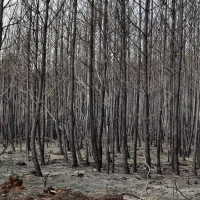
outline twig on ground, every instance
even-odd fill
[[[164,184],[166,187],[172,189],[176,191],[176,194],[177,192],[181,194],[180,195],[186,199],[186,200],[190,200],[194,197],[191,197],[189,198],[184,195],[180,190],[177,185],[176,181],[174,179],[174,185],[176,186],[168,186],[167,183]],[[178,195],[179,194],[177,194],[177,195]]]
[[[122,196],[127,195],[128,196],[132,196],[137,199],[143,200],[145,200],[141,198],[134,194],[124,193],[122,193]]]
[[[147,194],[147,190],[149,182],[149,177],[151,170],[150,166],[147,164],[146,159],[144,156],[145,162],[145,164],[148,168],[147,179],[146,184],[141,194],[140,198],[141,200],[144,192],[145,190]]]
[[[34,186],[30,188],[27,190],[29,191],[36,189],[43,189],[42,186]]]

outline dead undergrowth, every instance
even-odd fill
[[[33,189],[31,193],[27,194],[28,193],[28,189],[24,186],[23,185],[23,180],[16,175],[9,175],[9,180],[4,183],[0,186],[0,199],[3,200],[8,200],[6,199],[15,200],[37,200],[41,199],[46,200],[59,200],[57,199],[64,200],[123,200],[123,196],[121,195],[105,195],[101,197],[97,198],[95,198],[87,196],[80,192],[72,191],[71,188],[64,188],[54,189],[54,188],[50,186],[41,193],[37,193]]]
[[[192,162],[191,158],[186,158],[185,162],[180,159],[181,176],[176,176],[171,173],[170,163],[167,160],[167,154],[164,150],[162,154],[162,174],[158,175],[156,172],[156,148],[151,148],[152,165],[151,170],[151,178],[147,180],[145,173],[144,149],[142,147],[138,149],[138,172],[129,175],[123,174],[122,155],[117,153],[115,156],[115,173],[106,174],[106,165],[104,165],[101,173],[95,171],[92,165],[86,166],[81,161],[78,168],[72,168],[70,163],[65,162],[62,155],[59,155],[57,146],[54,142],[47,147],[45,153],[48,160],[48,165],[41,165],[42,172],[45,177],[36,177],[34,171],[33,163],[26,161],[25,147],[23,145],[22,152],[18,146],[15,152],[9,147],[0,158],[0,200],[14,199],[19,200],[24,199],[28,200],[37,199],[51,200],[56,199],[78,199],[82,200],[86,199],[97,200],[139,199],[144,200],[163,200],[174,199],[189,200],[191,199],[196,200],[200,200],[200,192],[199,188],[200,180],[200,176],[194,176],[192,172]],[[133,152],[130,151],[131,158],[128,160],[130,168],[132,168],[132,162]],[[0,151],[1,153],[4,147],[0,146]],[[69,151],[69,159],[72,159]],[[81,153],[84,159],[84,152]],[[105,156],[103,162],[106,163]]]

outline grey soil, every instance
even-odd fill
[[[123,174],[122,159],[120,154],[116,154],[116,173],[112,173],[108,174],[104,171],[100,173],[96,172],[92,166],[81,166],[73,169],[69,163],[64,162],[63,156],[57,154],[59,148],[54,144],[52,144],[46,148],[46,154],[49,160],[49,164],[41,166],[43,175],[48,175],[46,187],[51,186],[55,188],[70,188],[74,191],[79,191],[87,195],[95,197],[105,194],[123,194],[124,199],[160,199],[191,199],[196,200],[200,199],[200,179],[192,175],[191,161],[189,159],[180,162],[181,176],[174,176],[170,171],[170,165],[164,159],[162,160],[163,174],[158,176],[156,173],[156,162],[153,158],[153,164],[151,172],[151,177],[148,181],[145,176],[145,164],[142,149],[138,151],[138,173],[127,175]],[[23,179],[24,185],[28,189],[27,192],[33,191],[42,192],[44,188],[44,177],[37,177],[33,174],[34,170],[33,163],[26,161],[26,155],[24,147],[21,153],[18,147],[14,153],[9,147],[4,154],[0,156],[0,184],[5,182],[11,174],[18,174]],[[17,164],[20,160],[27,164],[22,166]],[[152,158],[156,157],[154,154],[154,149],[152,149]],[[78,173],[84,174],[84,177],[78,177]],[[0,154],[4,148],[0,145]],[[129,159],[130,167],[133,159]]]

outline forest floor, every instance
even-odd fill
[[[25,199],[29,200],[36,199],[111,199],[141,199],[150,200],[187,199],[191,199],[196,200],[200,199],[200,176],[193,176],[192,169],[192,159],[187,157],[185,162],[180,159],[181,176],[176,176],[171,173],[170,165],[167,161],[167,154],[164,150],[162,154],[162,175],[156,174],[156,149],[152,146],[151,153],[152,161],[151,178],[147,179],[145,176],[145,170],[144,151],[142,147],[138,149],[138,172],[129,175],[123,174],[122,158],[122,154],[116,154],[116,164],[115,173],[108,174],[104,171],[100,173],[95,171],[92,166],[85,166],[81,165],[77,168],[72,168],[70,164],[65,162],[62,155],[58,155],[58,148],[55,143],[51,143],[46,149],[45,152],[49,160],[49,164],[45,165],[41,165],[42,172],[44,176],[48,174],[48,176],[46,180],[47,194],[44,193],[44,177],[37,177],[32,173],[34,169],[32,162],[27,162],[25,150],[24,146],[21,153],[19,147],[17,147],[15,153],[10,147],[6,149],[5,153],[0,156],[0,200],[11,199]],[[23,187],[20,186],[6,192],[4,185],[8,184],[9,176],[16,173],[23,182]],[[20,162],[24,162],[27,164],[22,166],[18,165],[19,160]],[[131,165],[133,161],[129,158],[130,169],[132,170]],[[0,154],[4,148],[0,144]],[[79,177],[77,173],[82,173],[84,177]],[[133,152],[129,152],[132,158]],[[61,198],[63,193],[65,197]]]

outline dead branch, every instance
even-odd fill
[[[8,147],[14,142],[19,135],[19,134],[7,144],[6,147],[5,146],[3,150],[0,154],[1,157],[5,152]]]
[[[127,196],[131,196],[137,199],[143,200],[145,200],[136,195],[127,193],[122,193],[122,196],[127,195]]]
[[[177,192],[179,192],[181,196],[185,198],[186,200],[190,200],[194,197],[191,197],[189,198],[184,195],[179,189],[175,180],[174,181],[174,185],[176,186],[169,186],[165,183],[164,185],[168,188],[173,189]]]

